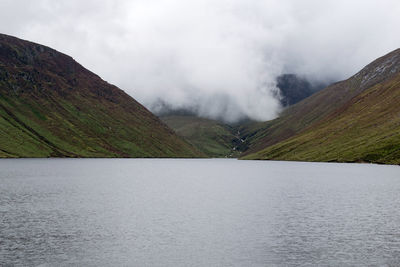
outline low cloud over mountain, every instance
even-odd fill
[[[194,108],[199,115],[233,121],[246,117],[258,120],[267,120],[275,117],[281,106],[276,97],[276,78],[284,73],[294,73],[317,83],[329,80],[338,80],[346,78],[375,58],[400,46],[400,35],[395,34],[400,23],[400,2],[393,0],[374,0],[360,1],[329,0],[325,1],[311,0],[298,1],[288,0],[223,0],[219,1],[205,0],[116,0],[61,1],[41,0],[34,1],[22,0],[3,0],[0,4],[0,31],[45,44],[71,55],[108,81],[118,85],[153,111],[161,101],[175,108]]]

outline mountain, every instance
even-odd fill
[[[316,92],[324,88],[326,85],[322,83],[317,83],[313,84],[306,79],[298,76],[294,74],[284,74],[277,77],[277,86],[279,89],[279,93],[278,98],[280,99],[281,105],[285,107],[293,105]]]
[[[243,151],[247,149],[246,143],[242,140],[239,128],[240,124],[251,125],[258,124],[248,119],[234,124],[228,124],[222,121],[199,117],[194,110],[182,108],[178,109],[171,106],[166,103],[160,101],[153,106],[154,111],[167,125],[173,129],[182,137],[192,144],[199,150],[211,157],[238,157]],[[321,84],[311,84],[309,81],[294,74],[283,74],[277,78],[277,85],[280,90],[276,96],[284,107],[296,103],[321,89]]]
[[[70,57],[48,47],[1,34],[0,39],[0,157],[196,157],[204,155],[177,135],[154,115],[119,88],[104,81],[100,77],[84,68]]]
[[[357,74],[346,80],[333,84],[285,110],[277,119],[264,123],[241,127],[249,148],[243,155],[243,159],[264,159],[316,161],[355,162],[368,162],[400,164],[400,48],[370,63]]]
[[[213,157],[238,157],[240,153],[240,146],[242,142],[238,135],[237,128],[219,121],[198,117],[194,115],[189,115],[185,113],[185,115],[179,110],[176,115],[171,114],[172,110],[169,114],[160,117],[168,126],[175,130],[177,134],[184,138],[202,152],[208,156]]]

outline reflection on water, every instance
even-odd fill
[[[222,160],[114,159],[34,159],[30,160],[0,160],[0,265],[54,266],[59,265],[104,266],[296,266],[302,265],[324,266],[400,266],[400,167],[374,165]]]

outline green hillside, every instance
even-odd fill
[[[236,157],[240,154],[239,150],[241,141],[237,136],[237,130],[236,128],[217,121],[188,115],[169,115],[160,117],[166,124],[177,132],[177,134],[181,136],[196,147],[199,150],[211,157]]]
[[[395,50],[387,55],[374,61],[348,80],[334,84],[291,107],[284,111],[278,119],[265,123],[243,127],[250,149],[244,153],[243,159],[267,159],[313,161],[362,162],[368,162],[400,164],[400,50]]]
[[[70,57],[47,47],[5,35],[0,35],[0,157],[196,157],[204,155],[178,136],[155,116],[123,91],[116,87],[104,81],[99,77],[81,66]]]

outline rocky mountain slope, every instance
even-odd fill
[[[109,84],[93,73],[84,68],[70,57],[44,46],[5,35],[0,35],[0,157],[196,157],[204,155],[178,136],[155,116],[131,97],[115,86]]]
[[[317,83],[313,84],[306,79],[298,76],[294,74],[284,74],[277,77],[277,86],[279,89],[279,98],[282,106],[286,107],[293,105],[327,86],[323,83]]]

